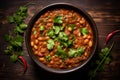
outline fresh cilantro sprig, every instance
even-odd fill
[[[28,10],[27,6],[20,6],[16,12],[15,13],[14,12],[12,16],[8,16],[8,20],[7,18],[8,23],[13,24],[15,24],[14,32],[12,33],[11,31],[10,33],[5,35],[5,39],[8,43],[8,45],[4,51],[5,54],[10,54],[10,59],[12,62],[16,62],[18,60],[18,56],[21,55],[23,55],[23,47],[22,49],[23,45],[23,36],[24,32],[27,27],[27,25],[24,21],[24,20],[27,16],[27,8]]]
[[[109,57],[110,52],[113,47],[114,43],[109,47],[111,48],[106,47],[102,49],[101,50],[101,51],[98,56],[100,57],[96,60],[95,61],[93,65],[95,66],[96,65],[98,66],[94,69],[89,71],[89,73],[90,79],[88,80],[93,80],[93,79],[95,76],[98,70],[99,71],[103,69],[105,65],[110,63],[110,55]]]

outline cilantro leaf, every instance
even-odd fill
[[[49,37],[54,38],[55,38],[54,30],[49,30],[47,33]]]
[[[4,51],[5,54],[11,54],[13,47],[10,45],[8,45]]]
[[[10,60],[13,62],[16,62],[18,59],[18,55],[17,55],[14,54],[10,56]]]
[[[6,34],[4,37],[4,38],[6,41],[10,41],[13,37],[13,36]]]
[[[49,50],[53,49],[54,45],[54,41],[51,39],[50,38],[47,42],[47,47]]]
[[[20,12],[26,12],[27,11],[27,7],[25,6],[20,6],[18,10],[20,10]]]
[[[67,45],[69,46],[73,45],[74,40],[68,40]]]
[[[111,58],[109,57],[107,57],[104,62],[104,64],[109,64],[111,60]]]
[[[74,57],[74,56],[76,52],[74,49],[70,49],[68,53],[69,58],[70,57]]]
[[[60,45],[59,47],[58,45],[57,50],[55,54],[58,56],[62,56],[61,57],[64,61],[67,57],[67,53],[63,50],[62,51],[62,47]]]
[[[45,30],[44,26],[40,26],[40,31],[44,31]]]
[[[16,26],[14,30],[15,33],[24,33],[24,29],[23,31],[19,26]]]
[[[51,56],[49,55],[48,55],[44,57],[47,59],[45,60],[50,61],[51,60]]]
[[[22,30],[27,28],[27,24],[23,23],[20,24],[20,29],[22,29]]]
[[[75,29],[75,25],[73,24],[69,24],[68,27],[70,28],[68,28],[70,31]]]
[[[88,33],[88,29],[86,28],[80,28],[80,31],[83,35],[87,35]]]
[[[55,16],[54,19],[54,23],[61,24],[63,23],[62,18],[64,17],[60,16]]]
[[[60,26],[53,26],[54,32],[56,34],[58,34],[60,32],[61,28]]]
[[[63,32],[60,32],[58,36],[60,40],[67,41],[68,39],[68,35]]]
[[[68,53],[69,58],[70,57],[74,57],[81,56],[84,51],[84,50],[81,46],[80,48],[74,49],[70,49]]]
[[[16,38],[10,41],[11,45],[16,47],[20,46],[18,47],[22,47],[23,41],[23,37],[19,35],[17,35]]]
[[[77,56],[79,56],[84,52],[84,48],[80,47],[81,48],[77,48],[76,53],[77,51]]]
[[[13,14],[14,22],[14,24],[15,22],[18,26],[20,22],[21,23],[23,21],[23,17],[19,15],[15,14]]]
[[[15,21],[13,16],[9,16],[7,19],[8,22],[10,23],[14,23],[14,21]]]

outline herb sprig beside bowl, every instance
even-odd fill
[[[19,61],[20,63],[24,65],[24,74],[26,72],[27,68],[27,63],[23,56],[23,36],[25,31],[27,27],[27,25],[24,21],[24,20],[27,16],[27,8],[28,10],[27,6],[20,6],[18,10],[14,13],[13,14],[12,16],[8,16],[8,23],[12,24],[16,24],[15,25],[13,34],[12,32],[8,32],[10,33],[5,35],[5,39],[8,43],[8,44],[5,50],[4,51],[5,54],[9,54],[10,56],[10,60],[13,62]]]

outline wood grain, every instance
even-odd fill
[[[7,44],[4,40],[3,36],[9,32],[7,31],[11,31],[12,32],[14,25],[11,25],[7,23],[7,16],[8,16],[15,12],[19,6],[24,5],[29,2],[35,3],[35,5],[29,5],[28,8],[28,16],[25,21],[27,23],[29,22],[32,16],[42,8],[47,5],[58,2],[67,2],[82,8],[92,17],[95,22],[96,23],[99,35],[98,34],[99,39],[99,43],[98,48],[96,51],[96,53],[97,55],[100,50],[100,49],[105,47],[105,38],[108,33],[114,30],[119,29],[120,29],[120,7],[119,5],[120,1],[118,0],[99,0],[101,1],[95,0],[50,0],[52,1],[46,0],[7,0],[4,0],[0,1],[0,80],[57,80],[67,80],[65,79],[74,80],[80,80],[85,79],[83,80],[88,80],[87,76],[86,76],[89,69],[89,64],[88,64],[83,68],[79,70],[72,73],[66,74],[55,74],[45,71],[37,66],[32,60],[29,56],[26,49],[26,48],[24,43],[24,51],[25,55],[24,56],[28,63],[28,69],[26,73],[24,75],[23,72],[23,66],[18,63],[13,63],[9,61],[9,55],[5,55],[3,51],[5,48]],[[96,75],[96,80],[120,80],[120,38],[120,34],[116,34],[118,35],[115,35],[109,43],[109,44],[115,41],[115,43],[114,47],[112,51],[112,60],[110,64],[106,65],[105,70],[101,72],[98,72],[97,77]]]

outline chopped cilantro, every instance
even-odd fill
[[[81,48],[77,48],[76,53],[74,56],[77,57],[77,56],[81,56],[84,51],[84,48],[80,47]]]
[[[58,46],[57,50],[55,55],[60,56],[61,56],[61,57],[64,61],[67,57],[67,53],[63,50],[61,46]]]
[[[54,38],[55,38],[55,34],[54,29],[53,31],[52,29],[47,32],[47,33],[49,37]]]
[[[68,25],[69,29],[74,30],[75,29],[75,25],[74,24],[70,24]]]
[[[84,50],[81,46],[80,48],[74,49],[70,49],[68,53],[69,58],[70,57],[74,57],[81,56],[81,55],[84,51]]]
[[[47,42],[47,47],[49,50],[53,49],[54,45],[54,41],[51,39],[50,38]]]
[[[60,40],[67,41],[68,39],[68,35],[63,32],[60,32],[58,36]]]
[[[61,28],[60,26],[53,26],[53,28],[55,32],[55,34],[58,34],[60,32]]]
[[[74,56],[76,52],[74,49],[70,49],[68,53],[68,57],[74,57]]]
[[[51,56],[49,55],[48,55],[44,57],[47,59],[45,60],[50,61],[51,60]]]
[[[54,23],[61,24],[63,23],[62,18],[64,17],[60,16],[55,16],[54,19]]]
[[[44,26],[40,26],[40,31],[44,31],[45,30]]]
[[[87,35],[88,33],[88,29],[86,28],[80,28],[80,31],[83,35]]]

